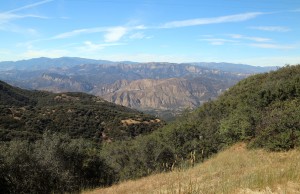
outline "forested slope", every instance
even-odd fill
[[[49,92],[31,91],[23,90],[9,85],[0,81],[0,106],[1,110],[0,117],[0,126],[1,140],[24,139],[35,139],[41,137],[44,131],[59,132],[67,134],[75,138],[82,137],[99,141],[109,141],[129,139],[133,137],[151,132],[161,126],[162,122],[156,118],[128,108],[110,103],[98,97],[81,93],[68,93],[54,94]],[[135,121],[134,123],[126,123],[127,119]]]
[[[102,142],[112,142],[118,140],[129,140],[134,138],[139,135],[148,134],[165,123],[156,118],[128,108],[110,103],[98,97],[81,93],[67,93],[55,94],[47,92],[23,90],[19,88],[13,87],[3,82],[0,82],[0,193],[52,193],[79,192],[84,188],[89,188],[100,186],[109,185],[117,181],[119,177],[106,161],[100,156]]]
[[[296,66],[288,66],[273,72],[252,76],[240,82],[222,95],[216,100],[205,104],[192,113],[188,113],[174,122],[147,136],[141,137],[129,142],[117,142],[104,146],[103,152],[106,159],[120,175],[121,179],[134,178],[144,176],[151,173],[165,171],[177,166],[184,166],[191,162],[198,162],[202,161],[226,147],[236,142],[242,141],[246,142],[248,147],[260,147],[272,151],[287,150],[300,146],[300,65]]]

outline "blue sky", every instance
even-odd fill
[[[10,0],[1,2],[0,9],[0,61],[26,59],[40,57],[56,57],[67,56],[120,61],[127,60],[141,62],[159,61],[170,62],[229,62],[263,66],[293,64],[300,63],[300,0],[212,0],[208,1],[192,0],[87,0]]]

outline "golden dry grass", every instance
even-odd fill
[[[141,121],[132,119],[128,119],[124,120],[121,120],[121,123],[125,126],[133,125],[136,124],[140,124],[141,122]],[[162,121],[159,119],[153,119],[155,120],[143,121],[142,123],[146,124],[153,123],[158,123]]]
[[[261,150],[247,150],[244,144],[239,143],[218,154],[205,162],[187,170],[176,170],[172,172],[154,175],[134,181],[129,181],[118,184],[108,188],[99,189],[85,192],[87,194],[130,194],[136,193],[145,194],[151,193],[164,194],[186,194],[201,193],[205,194],[214,193],[236,193],[240,194],[265,193],[273,193],[300,194],[300,150],[294,150],[287,152],[272,153]]]

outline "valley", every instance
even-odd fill
[[[248,76],[256,73],[265,72],[276,69],[276,67],[257,67],[248,65],[224,63],[193,63],[189,64],[165,63],[154,62],[150,63],[122,62],[117,62],[79,58],[62,57],[64,58],[41,58],[12,62],[4,62],[0,63],[2,70],[0,73],[0,79],[4,80],[13,85],[28,89],[49,91],[57,93],[64,92],[82,92],[102,97],[106,100],[114,103],[132,108],[159,116],[168,120],[179,114],[186,109],[194,109],[206,102],[215,98],[240,80]]]

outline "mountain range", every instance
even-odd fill
[[[141,63],[125,61],[123,62],[117,62],[79,58],[64,57],[60,58],[38,58],[29,60],[0,62],[0,79],[5,81],[13,85],[28,89],[49,91],[58,93],[61,92],[83,92],[103,97],[108,101],[140,110],[154,112],[159,115],[163,111],[179,112],[187,108],[195,108],[207,101],[215,98],[221,93],[242,79],[250,75],[257,73],[266,72],[276,69],[276,67],[258,67],[240,64],[222,63],[165,63],[161,62]]]

